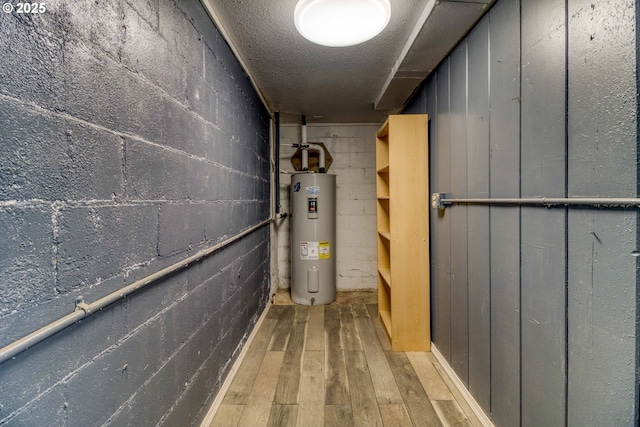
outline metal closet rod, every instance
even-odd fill
[[[0,364],[68,327],[119,300],[149,285],[202,259],[273,221],[273,218],[269,218],[232,237],[213,246],[202,250],[183,260],[171,265],[99,299],[92,303],[85,303],[81,296],[76,298],[76,307],[74,311],[27,335],[0,349]]]
[[[596,198],[582,197],[560,198],[542,197],[520,198],[451,198],[449,194],[443,193],[433,193],[432,198],[432,207],[439,209],[445,209],[448,205],[459,204],[505,205],[524,205],[549,207],[554,206],[571,206],[604,207],[616,207],[623,208],[636,207],[640,206],[640,198]]]

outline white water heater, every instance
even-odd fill
[[[328,304],[336,300],[336,175],[306,172],[292,175],[291,181],[291,298],[295,303],[307,305],[322,304]]]

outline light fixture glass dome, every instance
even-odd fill
[[[366,41],[378,35],[388,24],[390,17],[390,5],[389,0],[299,0],[295,8],[294,17],[296,27],[302,36],[314,43],[326,46],[339,47],[355,45]]]

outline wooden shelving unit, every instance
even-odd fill
[[[376,143],[376,169],[378,256],[378,303],[379,317],[390,339],[393,351],[430,351],[429,215],[428,126],[428,115],[421,115],[391,115],[378,131]]]

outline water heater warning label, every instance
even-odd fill
[[[300,260],[311,260],[326,259],[330,258],[330,242],[322,242],[300,241]]]
[[[318,242],[300,241],[300,260],[315,260],[319,259],[318,254]]]
[[[330,242],[320,242],[318,243],[319,251],[319,259],[326,259],[330,258]]]

